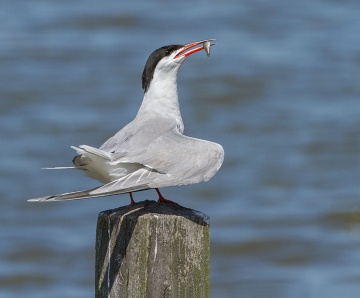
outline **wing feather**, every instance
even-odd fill
[[[166,174],[172,177],[173,181],[168,181],[169,185],[179,185],[195,183],[208,180],[213,177],[220,167],[223,161],[224,153],[222,146],[215,143],[185,136],[175,129],[155,139],[144,151],[135,152],[131,152],[112,163],[133,162],[137,162],[157,171],[157,172]],[[158,187],[164,181],[159,181],[148,184],[153,187]]]
[[[115,195],[144,190],[149,189],[146,185],[137,185],[139,186],[135,187],[113,191],[105,192],[93,193],[91,193],[102,186],[94,188],[87,190],[73,192],[55,195],[36,198],[30,199],[27,201],[31,202],[35,202],[35,201],[39,202],[58,201],[73,200],[90,198]]]

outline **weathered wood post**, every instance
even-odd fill
[[[150,297],[209,297],[209,285],[210,238],[209,217],[200,212],[186,208],[176,204],[166,203],[158,203],[154,201],[145,201],[136,204],[101,212],[98,217],[96,243],[96,297]]]

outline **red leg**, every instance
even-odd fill
[[[169,203],[173,203],[176,204],[176,203],[170,200],[165,199],[160,192],[158,188],[154,189],[156,190],[159,196],[158,203],[165,202]]]
[[[132,192],[129,192],[131,203],[131,205],[134,205],[135,203],[134,198],[133,200]]]

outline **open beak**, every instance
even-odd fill
[[[175,59],[181,57],[181,56],[186,57],[192,54],[202,50],[205,49],[205,50],[209,56],[211,46],[215,45],[215,43],[212,43],[216,40],[214,39],[207,39],[209,40],[204,40],[191,43],[184,45],[184,47],[180,49],[180,50],[174,58]],[[201,46],[197,47],[196,46],[201,44]]]

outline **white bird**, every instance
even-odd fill
[[[87,190],[73,192],[31,199],[28,201],[61,201],[106,196],[126,193],[130,193],[131,202],[134,203],[131,192],[152,189],[156,189],[159,196],[159,202],[170,201],[164,199],[158,188],[191,184],[207,181],[212,178],[222,165],[224,154],[222,146],[215,143],[190,137],[183,135],[184,127],[179,108],[177,85],[177,74],[180,67],[188,56],[204,49],[209,53],[212,39],[181,45],[167,45],[156,50],[148,57],[142,76],[142,86],[144,90],[144,97],[139,110],[135,118],[100,147],[96,148],[86,145],[71,148],[76,150],[78,155],[73,159],[74,169],[80,169],[88,176],[103,183],[103,185]]]

